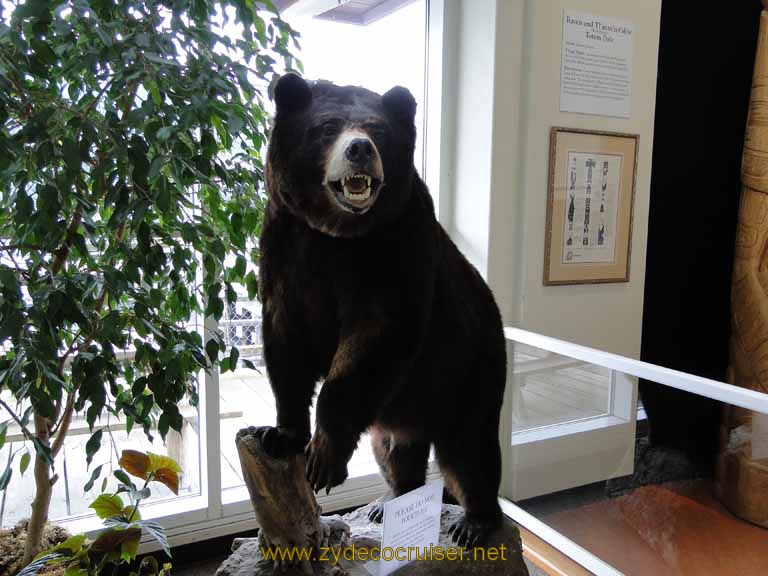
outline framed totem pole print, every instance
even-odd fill
[[[629,282],[633,209],[638,145],[638,135],[590,131],[564,128],[552,128],[550,145],[548,201],[545,240],[544,285]]]

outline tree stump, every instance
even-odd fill
[[[239,431],[235,439],[244,478],[260,528],[260,544],[265,547],[293,548],[318,550],[322,543],[323,531],[319,516],[320,509],[305,475],[305,459],[303,453],[277,459],[270,456],[264,451],[256,428],[250,427]],[[304,559],[299,567],[302,574],[314,574],[310,561]]]

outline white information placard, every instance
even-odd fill
[[[567,10],[563,17],[563,37],[562,41],[560,111],[629,118],[631,109],[632,67],[634,40],[634,26],[633,22]]]
[[[382,531],[381,560],[369,562],[364,566],[373,576],[387,576],[416,558],[415,549],[419,550],[418,556],[424,558],[426,550],[435,545],[439,540],[443,487],[443,480],[438,480],[385,503]]]

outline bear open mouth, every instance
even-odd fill
[[[381,186],[381,181],[365,173],[359,173],[350,176],[346,176],[340,180],[332,180],[328,182],[329,186],[334,193],[336,200],[340,203],[342,207],[353,212],[360,213],[365,211],[372,205]]]

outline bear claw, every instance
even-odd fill
[[[302,452],[307,441],[297,432],[287,428],[274,427],[270,426],[262,426],[248,428],[248,433],[258,439],[264,452],[269,456],[273,458],[282,458],[294,454],[298,454]]]
[[[370,521],[376,523],[380,523],[383,521],[384,509],[384,503],[380,502],[374,505],[368,513],[368,517]]]
[[[453,542],[460,547],[471,548],[484,544],[488,537],[496,527],[492,523],[469,519],[465,515],[450,526],[449,533],[452,537]]]
[[[348,474],[346,462],[338,457],[329,438],[322,430],[318,429],[305,450],[306,462],[306,475],[311,487],[316,493],[325,488],[327,495],[332,488],[343,483]]]

